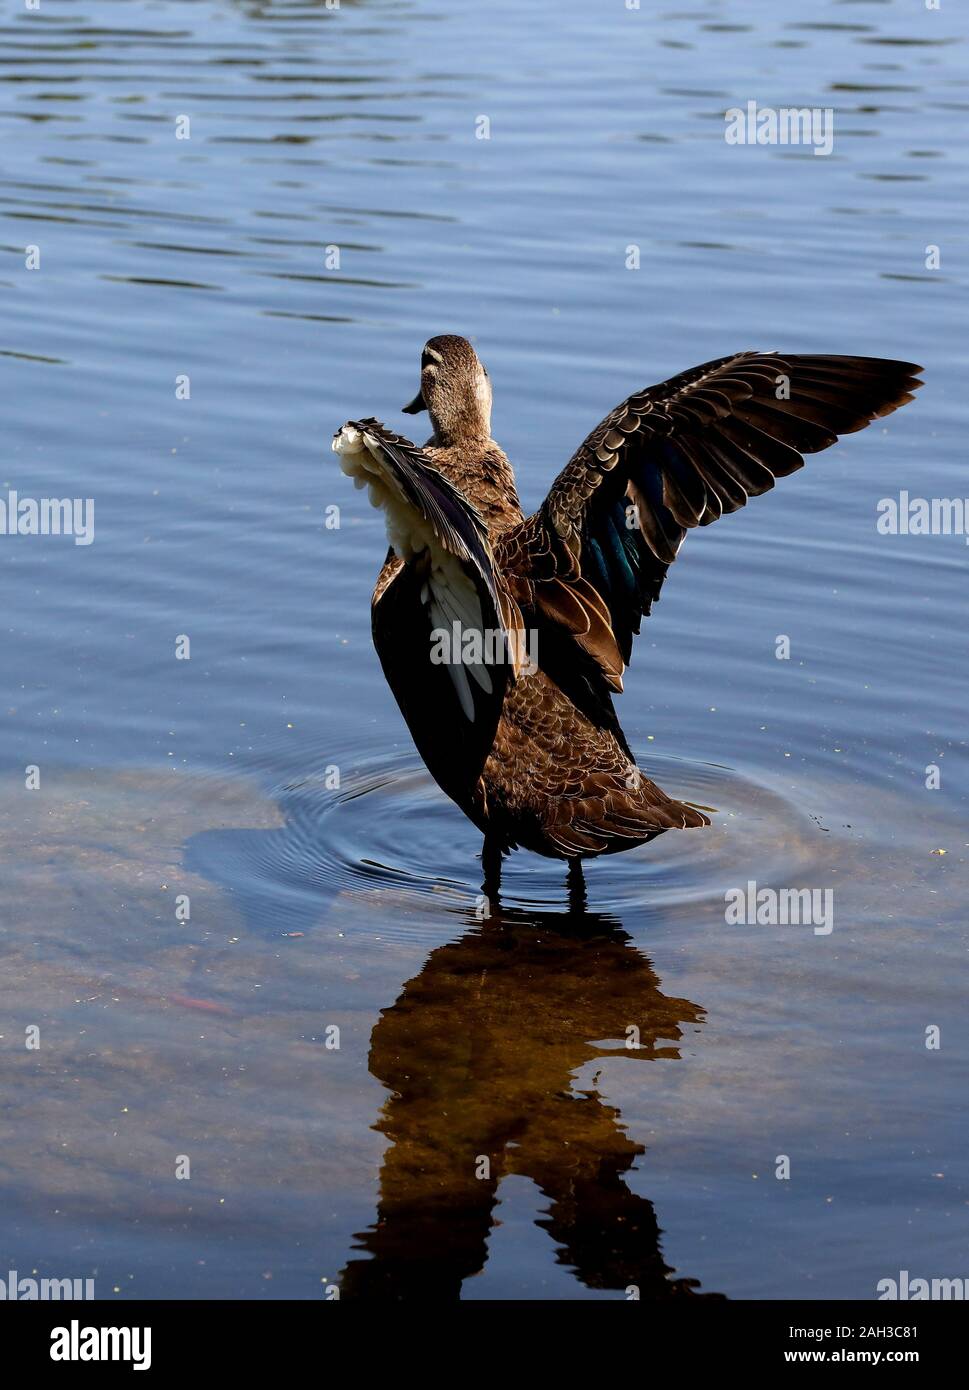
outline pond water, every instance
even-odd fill
[[[605,1299],[672,1294],[870,1299],[884,1277],[967,1275],[967,546],[964,535],[881,535],[874,524],[882,497],[965,498],[965,45],[960,13],[888,0],[643,4],[321,0],[44,0],[0,20],[2,376],[6,443],[0,495],[93,499],[94,543],[61,536],[0,535],[5,624],[0,707],[0,1271],[95,1278],[98,1297]],[[562,866],[520,853],[507,865],[501,906],[480,920],[478,836],[424,772],[371,650],[368,598],[387,545],[381,519],[339,472],[328,441],[344,419],[374,414],[403,430],[424,339],[448,331],[472,336],[496,387],[494,426],[531,508],[588,429],[630,391],[741,347],[886,355],[924,364],[927,383],[914,404],[821,456],[751,507],[690,538],[635,651],[619,713],[641,764],[671,793],[715,808],[712,825],[588,866],[586,905],[568,899]],[[833,109],[833,152],[725,144],[724,110],[748,103]],[[833,891],[833,929],[726,923],[725,892],[748,883]]]

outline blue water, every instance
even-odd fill
[[[779,6],[750,0],[628,11],[623,4],[239,3],[222,0],[46,0],[0,22],[2,385],[6,441],[0,495],[93,498],[95,540],[0,534],[6,619],[0,714],[2,886],[0,1269],[96,1277],[99,1297],[321,1297],[321,1290],[519,1299],[653,1296],[675,1278],[733,1297],[866,1297],[900,1269],[935,1277],[962,1275],[966,1201],[966,631],[966,537],[879,535],[875,507],[886,496],[965,497],[965,25],[954,4],[934,12],[893,0]],[[425,338],[448,331],[471,336],[495,384],[494,427],[532,507],[589,428],[630,391],[737,348],[889,355],[925,365],[917,402],[821,456],[745,510],[690,538],[637,645],[620,714],[639,759],[669,791],[717,808],[711,832],[660,841],[588,869],[590,914],[576,941],[559,866],[520,854],[507,870],[505,919],[484,928],[476,917],[478,837],[424,775],[369,644],[369,594],[386,547],[381,519],[338,471],[328,440],[344,419],[374,414],[403,430]],[[724,892],[746,881],[837,889],[835,929],[726,926]],[[725,109],[758,105],[832,107],[834,151],[725,144]],[[619,1206],[592,1183],[578,1234],[555,1214],[571,1147],[614,1166]],[[504,1135],[492,1209],[466,1175],[493,1135]],[[626,1052],[625,1027],[648,1019],[679,1031],[647,1057]],[[610,980],[617,961],[639,981],[624,1013]],[[641,1232],[623,1264],[608,1254],[623,1220]],[[521,948],[518,970],[494,971],[500,932]],[[450,1205],[436,1225],[429,1193],[436,1181]],[[571,1086],[573,1114],[543,1108]]]

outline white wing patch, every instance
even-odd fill
[[[481,647],[484,639],[484,618],[478,591],[461,566],[452,556],[444,555],[444,564],[439,564],[436,557],[432,556],[432,568],[421,595],[428,612],[432,630],[441,629],[454,635],[454,623],[458,624],[458,635],[468,632],[481,634]],[[451,659],[447,668],[464,714],[472,723],[476,715],[469,681],[469,674],[487,695],[493,692],[492,679],[485,664],[462,660],[461,644],[451,641],[450,648]]]
[[[429,616],[431,627],[453,634],[455,621],[461,632],[480,633],[479,649],[486,650],[484,617],[478,589],[461,562],[441,545],[430,524],[405,497],[376,440],[351,426],[345,426],[334,438],[332,448],[338,454],[342,471],[352,478],[357,489],[367,488],[370,504],[384,513],[389,543],[397,555],[405,561],[426,553],[430,562],[430,570],[421,591],[421,602]],[[461,643],[452,643],[447,668],[463,713],[473,723],[475,711],[469,676],[489,695],[493,690],[492,678],[484,662],[462,661]]]
[[[351,426],[344,426],[332,441],[332,449],[339,455],[341,470],[353,479],[356,489],[367,488],[371,505],[384,512],[389,543],[402,559],[407,560],[437,544],[430,524],[406,499],[393,472],[384,459],[378,441]]]

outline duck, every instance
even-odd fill
[[[539,509],[524,515],[511,462],[491,433],[493,390],[488,372],[468,338],[449,334],[432,337],[421,351],[419,391],[403,412],[428,412],[432,433],[421,446],[372,417],[347,421],[332,437],[341,468],[384,515],[389,547],[371,598],[372,637],[384,674],[429,774],[481,832],[485,888],[499,884],[504,857],[517,848],[569,863],[569,873],[582,875],[582,861],[636,847],[670,830],[701,829],[711,824],[705,809],[662,791],[638,765],[614,709],[642,620],[649,615],[688,532],[736,511],[803,466],[806,458],[913,400],[922,368],[909,362],[856,356],[744,351],[708,362],[630,395],[597,424],[558,474]]]

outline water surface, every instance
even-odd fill
[[[0,716],[2,1188],[0,1269],[95,1277],[99,1297],[372,1297],[552,1299],[690,1296],[871,1298],[885,1276],[963,1276],[969,1203],[966,1163],[966,547],[963,536],[879,536],[875,505],[885,496],[965,497],[965,44],[956,6],[932,12],[891,0],[785,7],[743,0],[678,8],[383,0],[232,3],[228,0],[47,0],[1,21],[0,342],[6,445],[0,495],[94,498],[95,538],[0,536],[6,622]],[[873,353],[924,363],[927,383],[916,404],[823,455],[749,508],[690,539],[637,646],[620,714],[640,761],[669,792],[716,808],[713,826],[589,866],[587,908],[569,904],[561,866],[517,855],[495,915],[481,919],[477,836],[422,770],[369,644],[369,593],[386,546],[381,521],[336,469],[328,439],[346,417],[374,414],[403,429],[424,339],[442,331],[472,336],[496,386],[495,426],[531,507],[588,429],[631,390],[737,348]],[[834,153],[725,145],[723,111],[746,102],[833,108]],[[835,890],[834,930],[725,924],[724,892],[748,882]]]

